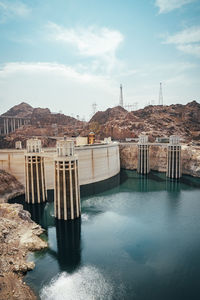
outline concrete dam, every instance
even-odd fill
[[[57,219],[72,220],[80,217],[81,213],[80,192],[80,185],[90,184],[108,179],[116,175],[120,172],[120,165],[119,144],[115,142],[111,142],[102,144],[94,144],[94,134],[92,134],[89,145],[80,146],[74,147],[74,140],[68,140],[65,138],[56,142],[56,148],[42,149],[41,140],[37,139],[28,139],[26,145],[26,151],[18,150],[1,151],[0,156],[1,168],[13,174],[25,187],[25,201],[30,204],[42,203],[47,201],[47,190],[54,190],[54,214]],[[167,177],[178,180],[181,176],[181,146],[177,136],[171,136],[169,144],[167,146]],[[150,171],[149,156],[149,149],[148,136],[143,135],[139,137],[139,141],[137,144],[137,172],[146,176]]]
[[[78,157],[79,163],[79,181],[80,185],[84,185],[93,183],[105,180],[117,175],[120,171],[119,143],[108,143],[110,144],[90,145],[75,147],[75,153]],[[25,186],[25,150],[9,149],[0,150],[0,168],[15,176],[18,180],[20,182]],[[54,158],[56,154],[56,148],[43,148],[41,154],[44,159],[46,187],[49,190],[54,188]]]

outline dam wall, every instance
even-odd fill
[[[109,143],[111,144],[99,145],[94,145],[78,147],[75,148],[75,154],[77,154],[79,161],[79,177],[80,185],[83,185],[98,182],[112,177],[116,175],[120,172],[120,168],[119,147],[118,143]],[[25,160],[24,156],[25,150],[8,149],[0,150],[0,168],[13,175],[17,178],[19,182],[25,185]],[[46,183],[47,189],[54,189],[54,158],[56,154],[56,148],[43,148],[42,156],[44,156],[45,172]]]

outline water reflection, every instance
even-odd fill
[[[166,179],[166,188],[167,192],[172,193],[173,196],[175,197],[180,193],[181,189],[181,184],[179,180]]]
[[[148,176],[146,175],[141,175],[139,182],[139,186],[138,187],[140,192],[148,192],[149,190],[149,183]]]
[[[74,271],[80,266],[81,262],[81,218],[73,220],[68,221],[58,220],[55,221],[56,230],[57,244],[57,251],[55,251],[51,249],[49,249],[48,253],[58,260],[61,272],[62,271],[66,271],[70,273]]]
[[[152,170],[149,174],[145,175],[138,174],[136,171],[122,170],[121,169],[120,180],[120,192],[126,192],[130,191],[141,192],[150,192],[161,191],[165,190],[172,193],[173,193],[175,197],[176,192],[178,196],[178,194],[181,190],[192,189],[196,188],[199,189],[200,187],[199,178],[195,178],[190,176],[184,176],[179,180],[174,180],[167,178],[166,177],[165,173],[153,172]],[[115,188],[115,192],[117,191]]]

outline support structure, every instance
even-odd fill
[[[138,159],[137,172],[141,174],[148,174],[150,170],[149,163],[149,151],[148,136],[144,135],[140,135],[142,136],[139,136],[138,149]]]
[[[169,143],[167,149],[167,177],[177,179],[181,177],[181,150],[180,139],[178,136],[172,135],[170,138]]]
[[[23,118],[11,116],[2,116],[1,114],[0,119],[0,127],[1,134],[8,135],[10,133],[14,132],[14,131],[22,126],[27,125],[30,123],[30,119],[28,118]]]
[[[80,191],[78,171],[78,159],[74,152],[74,142],[66,140],[57,141],[57,155],[55,158],[55,170],[54,193],[54,213],[56,218],[59,219],[69,220],[72,219],[79,218],[81,214],[80,201]]]
[[[32,204],[44,202],[47,200],[47,195],[45,183],[44,161],[44,157],[41,154],[41,140],[35,139],[30,139],[28,140],[27,141],[27,151],[25,155],[25,170],[26,186],[25,201]]]

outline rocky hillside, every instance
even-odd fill
[[[148,106],[143,109],[130,112],[119,106],[102,111],[97,112],[88,123],[80,121],[72,117],[57,113],[53,113],[47,108],[34,108],[24,102],[15,106],[3,115],[21,116],[30,118],[30,124],[22,127],[6,137],[0,137],[0,148],[9,148],[14,147],[14,142],[20,139],[24,145],[27,138],[34,136],[40,136],[43,141],[43,146],[55,146],[55,140],[51,137],[65,135],[70,136],[87,135],[90,131],[94,131],[99,139],[110,136],[114,139],[121,140],[132,137],[136,137],[144,133],[149,135],[150,141],[154,141],[156,137],[163,137],[175,134],[180,135],[187,143],[193,140],[196,144],[200,144],[200,104],[194,101],[184,105],[179,104],[167,106]]]
[[[82,122],[72,117],[64,115],[65,114],[55,113],[51,113],[51,111],[47,108],[34,108],[30,105],[24,102],[23,102],[18,105],[16,105],[7,111],[6,113],[2,114],[2,116],[9,116],[25,118],[30,118],[31,122],[32,125],[37,124],[43,125],[54,124],[71,125],[75,126],[83,124],[82,123]]]
[[[184,105],[179,105],[181,104],[166,106],[148,106],[140,110],[129,112],[119,106],[102,112],[97,112],[92,118],[89,123],[89,127],[96,129],[96,133],[100,135],[100,137],[111,136],[115,139],[123,139],[127,137],[136,137],[142,133],[147,133],[152,141],[157,137],[162,137],[174,134],[178,134],[187,141],[195,140],[200,141],[200,104],[194,101]]]
[[[27,138],[34,136],[40,136],[43,141],[43,146],[55,146],[55,141],[50,137],[57,136],[61,136],[65,135],[70,136],[78,136],[85,126],[85,122],[80,121],[72,117],[63,114],[57,113],[53,113],[47,108],[34,108],[26,103],[22,102],[22,103],[13,107],[1,116],[5,116],[24,117],[30,118],[30,125],[25,125],[18,129],[14,132],[5,137],[3,136],[0,137],[0,148],[11,148],[15,146],[15,141],[21,140],[24,147]],[[3,127],[3,121],[1,118],[0,122],[0,126]]]

